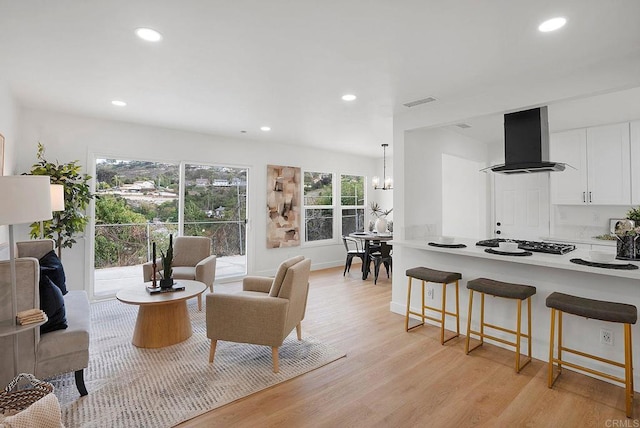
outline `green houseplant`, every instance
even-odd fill
[[[172,235],[170,233],[169,238],[169,244],[166,253],[161,251],[162,261],[162,267],[163,271],[162,275],[162,279],[160,279],[160,287],[164,289],[171,288],[173,285],[172,271],[173,255]]]
[[[64,211],[53,212],[53,219],[43,222],[43,237],[55,240],[58,257],[61,258],[62,248],[70,248],[76,243],[75,236],[84,231],[89,219],[84,213],[90,201],[93,197],[88,183],[91,178],[89,175],[81,173],[81,167],[78,160],[61,164],[47,161],[44,156],[45,149],[42,144],[38,142],[37,158],[38,162],[32,165],[29,175],[46,175],[51,177],[51,184],[59,184],[64,186],[64,199],[65,207]],[[40,238],[40,222],[30,224],[30,238]]]

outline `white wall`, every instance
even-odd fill
[[[486,233],[487,213],[486,187],[487,183],[485,173],[480,171],[484,166],[484,162],[479,162],[448,154],[442,154],[442,234],[447,236],[471,238],[484,238]]]
[[[555,238],[580,239],[589,239],[595,236],[609,233],[609,218],[626,218],[626,214],[630,207],[624,206],[605,206],[581,205],[577,206],[561,205],[551,205],[552,222],[551,235]]]
[[[16,122],[15,124],[16,109],[8,88],[4,83],[0,81],[0,132],[4,137],[5,141],[4,154],[4,175],[12,175],[14,171],[15,159],[15,146]],[[0,260],[8,259],[8,236],[7,227],[3,225],[0,228]]]
[[[424,226],[426,231],[434,235],[442,235],[442,220],[443,182],[442,155],[447,154],[486,165],[488,161],[488,153],[486,144],[443,129],[430,129],[406,132],[404,140],[404,167],[403,172],[405,185],[403,190],[404,196],[404,226],[406,230]],[[450,171],[445,175],[446,179],[457,180],[470,178],[457,177],[455,171]],[[489,174],[479,176],[485,183],[489,183]],[[469,187],[477,184],[469,181]],[[465,206],[460,206],[459,210],[465,210]],[[459,185],[466,184],[459,181]]]
[[[443,186],[442,155],[447,154],[488,165],[489,151],[486,144],[444,129],[426,129],[410,131],[404,131],[397,127],[394,131],[394,175],[395,185],[393,198],[394,202],[394,227],[399,239],[419,239],[431,235],[438,235],[442,233],[442,190]],[[405,264],[406,250],[401,247],[394,250],[394,263],[392,293],[392,303],[406,300],[406,283],[405,270],[412,267]],[[490,200],[489,190],[490,174],[480,176],[485,179],[486,192],[484,196],[485,202]],[[485,237],[488,232],[489,207],[485,212]],[[461,211],[466,208],[461,206]]]
[[[296,248],[266,249],[266,164],[300,166],[303,170],[322,171],[366,176],[368,180],[377,173],[377,162],[375,158],[349,155],[310,148],[280,144],[273,144],[247,138],[230,138],[121,122],[95,119],[71,115],[24,108],[19,111],[19,145],[16,172],[27,172],[36,160],[37,141],[45,144],[45,159],[66,162],[77,159],[86,171],[92,173],[94,155],[171,162],[181,161],[231,165],[249,168],[248,208],[249,212],[248,239],[249,273],[254,274],[271,274],[283,259],[296,254],[303,254],[312,259],[314,269],[342,265],[344,261],[344,249],[339,239],[328,245],[305,245]],[[75,288],[90,281],[88,241],[80,238],[76,246],[63,252],[64,264],[73,280],[68,282]],[[371,198],[377,197],[367,184],[366,190]],[[22,232],[26,239],[26,228]]]

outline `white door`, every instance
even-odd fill
[[[531,173],[529,174],[515,174],[511,175],[499,174],[494,174],[494,190],[495,216],[493,226],[494,236],[503,238],[536,240],[549,235],[549,173]]]

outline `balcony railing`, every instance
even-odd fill
[[[130,266],[139,265],[151,259],[152,242],[156,242],[158,250],[167,250],[169,234],[177,235],[178,223],[168,222],[153,222],[155,223],[113,224],[96,224],[95,229],[95,269],[122,266]],[[246,255],[246,223],[242,221],[208,221],[184,222],[184,236],[206,236],[212,239],[212,253],[219,257],[242,256]]]

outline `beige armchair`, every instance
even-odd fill
[[[173,267],[173,277],[177,280],[182,279],[195,280],[204,283],[213,293],[213,285],[215,278],[216,260],[216,256],[211,254],[211,239],[207,237],[193,236],[183,236],[174,238],[173,246],[174,252]],[[153,272],[153,261],[143,264],[143,277],[145,282],[151,281]],[[202,306],[202,297],[199,293],[198,297],[198,309],[201,310]],[[159,258],[156,262],[158,271],[161,272],[162,268],[162,263]]]
[[[301,340],[301,321],[304,317],[309,286],[309,277],[311,260],[298,256],[282,262],[275,278],[257,277],[246,277],[243,281],[243,291],[235,294],[211,293],[207,295],[206,316],[207,336],[211,341],[209,363],[213,362],[218,340],[272,346],[273,372],[278,373],[278,349],[295,326],[298,340]]]
[[[38,379],[46,379],[59,374],[74,371],[76,383],[80,395],[88,395],[84,382],[83,370],[88,366],[89,359],[90,306],[86,291],[69,289],[64,299],[68,328],[41,334],[39,328],[29,330],[19,334],[18,341],[19,360],[18,365],[19,372],[33,373]],[[18,312],[40,307],[39,288],[40,268],[38,260],[54,248],[54,242],[49,239],[17,242],[16,264]],[[14,377],[11,354],[13,347],[11,337],[0,337],[0,385],[6,385]],[[0,261],[0,296],[9,296],[8,291],[11,285],[9,261]],[[10,307],[0,305],[0,320],[10,319]]]

